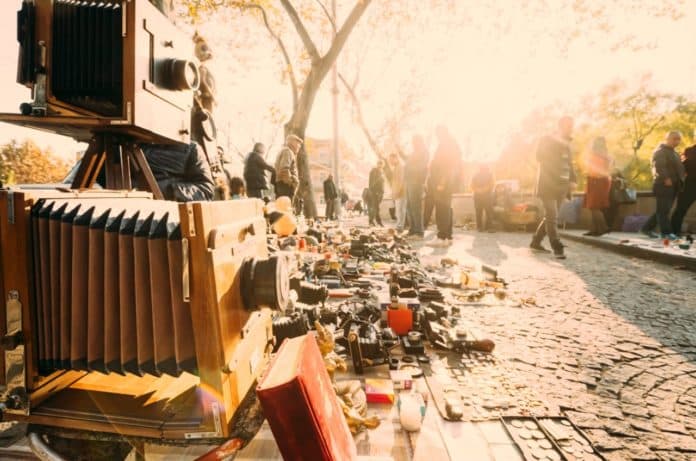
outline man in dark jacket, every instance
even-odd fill
[[[141,146],[147,161],[165,199],[179,202],[213,200],[215,185],[209,163],[201,149],[195,142],[187,145],[183,144],[162,145],[158,144],[147,144]]]
[[[662,237],[672,240],[677,238],[673,231],[679,232],[679,229],[672,229],[669,217],[670,211],[677,193],[683,184],[685,175],[684,167],[680,161],[679,157],[675,150],[680,143],[682,138],[681,133],[677,131],[672,131],[667,134],[664,142],[654,151],[652,158],[653,190],[656,200],[656,211],[648,220],[640,231],[651,237],[659,237],[654,231],[655,227],[659,224]]]
[[[439,246],[444,246],[452,244],[453,231],[452,210],[451,206],[452,196],[460,177],[461,159],[461,150],[445,126],[438,126],[436,133],[438,140],[438,146],[430,166],[430,176],[428,184],[432,191],[434,199],[438,242],[432,245]]]
[[[683,190],[678,195],[676,207],[671,218],[672,232],[676,234],[681,234],[683,221],[684,218],[689,209],[696,199],[696,144],[684,150],[682,164],[684,166],[686,177],[685,177]]]
[[[423,201],[423,192],[428,169],[429,155],[423,137],[419,135],[414,135],[412,141],[413,146],[413,151],[410,157],[405,161],[405,177],[406,187],[408,216],[410,225],[409,234],[412,238],[422,238],[424,235],[422,205]]]
[[[573,126],[573,121],[572,117],[564,116],[558,121],[558,131],[556,135],[541,137],[536,156],[539,163],[539,173],[537,187],[537,193],[543,204],[545,215],[538,227],[530,245],[531,250],[548,253],[549,251],[540,244],[547,234],[555,257],[561,259],[565,259],[564,249],[558,235],[557,222],[558,208],[565,198],[569,196],[576,183],[576,177],[572,161],[572,154],[570,145]]]
[[[384,179],[383,174],[384,162],[380,159],[375,167],[370,171],[369,178],[369,182],[370,200],[368,204],[368,208],[369,224],[374,226],[376,224],[383,227],[383,225],[380,215],[380,207],[384,193]]]
[[[331,220],[336,219],[336,204],[338,197],[338,192],[334,182],[331,174],[329,174],[323,184],[324,195],[325,205],[326,205],[325,212],[325,216],[326,220]]]
[[[266,171],[271,172],[272,178],[275,176],[275,169],[266,162],[264,158],[265,152],[265,147],[263,143],[256,143],[251,153],[247,157],[244,168],[244,179],[246,184],[247,196],[260,199],[263,198],[264,191],[268,189]]]

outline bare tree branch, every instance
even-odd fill
[[[372,0],[358,0],[351,11],[348,17],[339,30],[336,35],[329,50],[323,58],[329,62],[333,63],[344,46],[346,41],[352,30]],[[288,0],[280,0],[284,2]]]
[[[283,56],[291,84],[293,106],[293,110],[297,109],[298,101],[298,86],[293,65],[286,47],[279,35],[274,31],[269,22],[266,10],[260,5],[255,3],[231,2],[230,5],[243,9],[255,9],[261,12],[262,18],[265,26],[270,35],[274,38]]]
[[[363,116],[360,102],[355,92],[355,86],[351,86],[342,74],[338,73],[339,78],[344,85],[353,103],[353,108],[356,115],[356,122],[365,136],[371,148],[377,157],[384,160],[384,155],[379,148],[374,138],[370,132],[364,119]]]
[[[321,57],[316,47],[296,10],[289,0],[279,0],[289,16],[302,42],[312,61],[313,62],[321,60]]]
[[[337,27],[335,21],[332,14],[331,15],[327,8],[321,0],[315,0],[316,2],[320,7],[323,11],[332,26],[334,33],[338,32],[337,31]]]

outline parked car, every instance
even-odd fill
[[[506,230],[521,229],[526,230],[537,226],[542,216],[542,206],[538,199],[530,194],[526,194],[520,191],[519,182],[516,180],[500,180],[495,183],[494,194],[495,200],[493,209],[495,218],[502,226]]]

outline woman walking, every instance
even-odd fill
[[[605,220],[603,210],[609,207],[609,196],[611,187],[610,166],[611,162],[604,137],[596,137],[593,142],[590,150],[585,159],[585,169],[587,173],[586,190],[584,201],[584,207],[590,210],[592,219],[591,229],[583,235],[598,236],[608,233],[610,230]]]

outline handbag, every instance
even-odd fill
[[[613,191],[613,198],[616,203],[623,204],[633,204],[637,202],[637,191],[632,188],[625,187],[623,188],[618,188]]]

